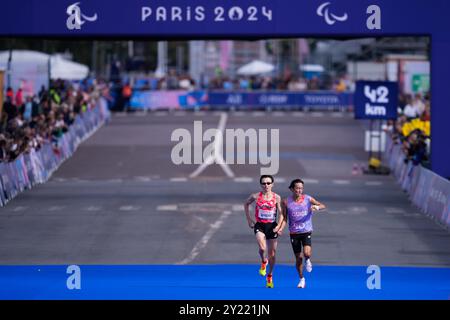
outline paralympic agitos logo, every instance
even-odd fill
[[[339,16],[335,14],[330,12],[329,7],[331,3],[329,2],[325,2],[318,7],[317,12],[316,10],[317,15],[322,16],[324,17],[325,21],[328,25],[333,25],[336,21],[340,21],[341,22],[346,21],[348,17],[347,13],[345,13],[341,16]]]

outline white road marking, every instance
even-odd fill
[[[83,210],[87,211],[96,212],[94,211],[99,211],[103,208],[102,207],[96,206],[90,206],[86,208]]]
[[[176,116],[185,116],[187,113],[184,111],[177,111],[173,114]]]
[[[176,211],[178,210],[178,206],[176,205],[160,205],[159,207],[158,205],[156,209],[159,211]]]
[[[202,172],[210,165],[214,163],[219,164],[222,168],[228,177],[234,177],[234,174],[230,168],[228,164],[226,164],[221,152],[225,127],[228,116],[227,113],[223,112],[220,117],[219,124],[217,129],[220,133],[216,134],[214,141],[214,147],[213,154],[208,156],[200,166],[192,173],[188,176],[192,178],[199,176],[198,175]]]
[[[150,179],[152,178],[143,176],[139,176],[134,178],[136,179],[134,180],[145,182],[149,182],[152,180]]]
[[[110,179],[105,181],[109,182],[107,183],[120,183],[124,180],[120,179]]]
[[[417,218],[424,217],[424,215],[419,213],[406,213],[402,214],[402,216],[409,217]]]
[[[343,118],[344,116],[345,115],[341,112],[333,112],[332,114],[331,112],[331,117],[338,118]]]
[[[224,211],[219,218],[214,224],[211,224],[209,229],[201,239],[199,240],[186,258],[175,264],[182,265],[187,264],[193,261],[206,246],[213,236],[222,225],[227,217],[231,214],[231,211]]]
[[[332,180],[332,183],[340,185],[349,185],[350,183],[350,181],[346,180]]]
[[[253,182],[253,178],[249,177],[238,177],[233,179],[235,180],[233,181],[240,183],[248,183]]]
[[[243,211],[244,209],[244,205],[242,204],[233,204],[232,207],[232,211]]]
[[[350,207],[343,210],[335,210],[329,209],[323,210],[330,214],[335,215],[359,215],[363,213],[367,213],[368,211],[369,210],[365,207]]]
[[[311,115],[313,117],[323,117],[324,115],[324,113],[322,112],[312,112]]]
[[[319,182],[319,180],[314,179],[310,179],[306,178],[305,179],[301,179],[303,180],[305,184],[318,184]]]
[[[407,212],[404,209],[396,207],[387,207],[385,208],[384,208],[387,214],[388,213],[397,213],[401,214]]]
[[[246,113],[242,111],[235,111],[231,113],[232,115],[237,116],[245,116]]]
[[[348,211],[351,213],[359,214],[360,213],[367,213],[368,211],[369,210],[365,207],[361,207],[353,206],[354,207],[349,207]]]
[[[334,215],[337,214],[335,215],[342,214],[346,214],[346,211],[344,210],[333,210],[327,209],[327,213]]]
[[[187,182],[187,178],[183,177],[179,177],[177,178],[170,178],[170,181],[173,182]]]
[[[161,111],[157,111],[153,114],[156,116],[167,116],[168,114],[168,112]]]
[[[206,112],[202,111],[196,111],[193,113],[197,116],[205,116],[206,114]]]
[[[265,116],[265,112],[257,111],[253,112],[252,111],[252,116],[254,117],[258,117]]]
[[[64,206],[52,206],[47,210],[50,211],[60,211],[66,207]]]
[[[305,115],[305,113],[303,112],[295,111],[297,112],[292,112],[292,115],[295,117],[304,117]]]
[[[126,205],[124,206],[122,206],[118,209],[121,211],[136,211],[140,209],[141,208],[140,206]]]
[[[381,181],[367,181],[366,180],[365,185],[370,186],[379,186],[383,184]]]
[[[271,113],[273,114],[272,115],[276,117],[282,117],[286,115],[286,114],[285,112],[275,111]]]
[[[16,207],[11,211],[16,212],[24,211],[29,207],[24,206],[18,206]]]
[[[202,223],[207,224],[209,223],[206,221],[207,220],[197,215],[192,216],[194,217],[194,219],[198,220]]]

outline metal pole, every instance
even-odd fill
[[[132,41],[128,41],[128,58],[133,58],[134,54],[134,42]]]
[[[178,74],[181,74],[183,71],[184,67],[183,63],[184,53],[184,48],[180,45],[176,47],[176,60],[177,70]]]
[[[382,152],[381,153],[382,144],[382,130],[383,120],[379,120],[380,125],[379,128],[379,145],[378,154],[378,158],[381,162],[381,158]]]
[[[12,47],[9,51],[9,56],[7,66],[7,87],[11,87],[11,72],[12,56]]]
[[[48,88],[50,91],[51,85],[51,57],[49,54],[48,61]]]
[[[372,135],[373,123],[373,119],[371,119],[370,122],[369,140],[369,163],[370,161],[370,160],[372,156]]]
[[[165,75],[167,72],[167,41],[159,41],[158,44],[158,48],[157,53],[158,51],[157,58],[158,58],[157,67],[161,73]]]
[[[95,78],[96,74],[97,76],[97,54],[98,48],[97,41],[94,40],[92,44],[92,55],[91,72]]]

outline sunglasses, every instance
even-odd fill
[[[273,183],[271,182],[265,182],[261,183],[261,185],[270,185]]]

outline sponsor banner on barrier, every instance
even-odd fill
[[[179,97],[186,94],[186,91],[145,91],[137,92],[133,93],[130,103],[131,107],[135,108],[144,109],[153,109],[162,108],[175,109],[180,107]]]
[[[237,91],[176,91],[139,91],[132,94],[131,107],[141,109],[172,108],[180,108],[198,107],[207,105],[211,107],[254,106],[259,107],[276,106],[323,107],[331,108],[348,107],[352,106],[353,100],[353,94],[348,92],[344,93],[328,92],[298,92],[276,91],[243,92]]]
[[[5,183],[5,178],[7,179],[5,172],[4,166],[6,166],[2,163],[0,163],[0,205],[5,205],[8,198],[7,195],[7,189],[5,189],[9,186],[6,184]]]
[[[411,161],[408,161],[408,162],[405,167],[401,181],[401,185],[403,190],[409,193],[411,188],[411,184],[414,176],[416,172],[416,166],[413,165]]]
[[[31,161],[31,155],[29,154],[24,154],[24,162],[27,175],[28,179],[28,187],[35,185],[35,176],[33,171],[33,167]]]
[[[442,223],[447,223],[447,218],[445,215],[447,211],[448,204],[448,200],[450,196],[450,182],[437,175],[433,174],[431,180],[431,184],[430,188],[428,192],[427,207],[427,213],[431,215],[436,219]]]
[[[279,92],[274,91],[272,92],[258,93],[236,92],[209,92],[208,104],[212,106],[265,106],[269,105],[276,106],[280,106],[299,105],[299,99],[295,93]]]
[[[329,108],[338,107],[351,107],[353,93],[317,92],[318,93],[310,92],[305,93],[276,91],[272,91],[268,92],[208,92],[208,104],[211,106],[237,106],[237,105],[266,107],[267,106],[289,106],[312,107],[320,106]]]
[[[179,103],[182,108],[198,107],[203,106],[208,104],[208,98],[209,100],[208,92],[206,91],[189,91],[191,92],[186,92],[183,94],[179,96]]]
[[[412,202],[426,214],[432,217],[437,221],[442,224],[450,228],[450,182],[431,171],[421,166],[415,166],[410,162],[404,163],[404,155],[400,145],[394,145],[390,138],[388,144],[393,148],[387,148],[384,155],[386,160],[393,171],[395,177],[405,191],[407,191]]]

